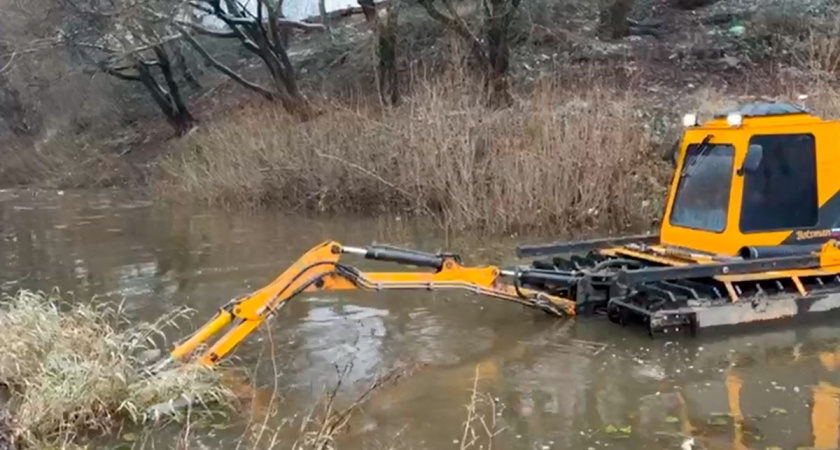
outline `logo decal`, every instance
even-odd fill
[[[840,236],[840,229],[826,229],[824,230],[818,230],[796,231],[795,236],[797,240],[805,240],[821,238],[829,238],[833,236]]]

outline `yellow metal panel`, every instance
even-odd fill
[[[743,164],[751,136],[765,134],[814,134],[816,141],[818,200],[821,207],[840,191],[840,152],[836,147],[840,139],[840,123],[833,121],[823,121],[807,114],[746,119],[742,127],[729,127],[723,119],[707,123],[700,127],[687,129],[684,135],[679,159],[671,185],[663,221],[660,230],[661,242],[665,244],[733,256],[744,246],[759,246],[778,245],[791,235],[792,230],[776,232],[744,234],[740,232],[739,223],[743,191],[743,177],[737,175],[736,171]],[[712,134],[711,143],[735,145],[735,153],[726,230],[720,233],[670,226],[670,216],[678,181],[678,175],[682,170],[683,159],[688,145],[701,142],[707,134]]]

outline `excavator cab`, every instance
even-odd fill
[[[821,119],[805,109],[794,105],[775,103],[751,103],[717,116],[702,124],[697,123],[696,115],[690,114],[684,118],[685,131],[660,231],[662,244],[710,254],[735,256],[754,248],[775,254],[791,245],[820,244],[840,235],[840,123]],[[780,247],[775,252],[768,247]]]
[[[837,241],[840,236],[840,122],[823,119],[798,105],[776,102],[748,103],[700,123],[695,113],[684,116],[685,129],[674,159],[674,173],[658,233],[577,242],[520,246],[517,250],[519,257],[537,257],[530,266],[539,271],[581,275],[573,283],[549,282],[525,283],[530,287],[574,299],[578,316],[605,314],[615,323],[641,322],[651,335],[683,330],[696,334],[700,330],[809,317],[840,310],[840,262]]]
[[[531,260],[515,267],[468,266],[455,253],[427,252],[377,245],[352,248],[330,240],[315,246],[265,287],[229,301],[206,324],[173,348],[168,361],[182,360],[223,332],[217,341],[199,355],[201,364],[216,364],[288,301],[300,295],[322,290],[462,290],[515,303],[567,319],[603,317],[622,325],[640,322],[650,335],[687,331],[693,335],[703,330],[824,316],[840,310],[840,137],[840,123],[822,119],[805,109],[788,103],[750,103],[699,124],[696,115],[688,114],[659,233],[517,246],[517,256]],[[348,255],[422,270],[366,273],[341,261]]]

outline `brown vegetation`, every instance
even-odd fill
[[[63,135],[50,140],[44,144],[25,140],[0,145],[0,183],[9,186],[36,184],[45,188],[72,188],[85,187],[89,188],[108,187],[122,182],[127,174],[126,163],[115,154],[102,151],[103,142],[86,137]]]
[[[488,114],[476,90],[465,83],[431,83],[417,90],[414,96],[399,108],[382,111],[369,107],[347,108],[332,104],[328,113],[307,125],[293,126],[282,112],[269,107],[251,107],[219,122],[178,143],[179,150],[163,165],[168,176],[160,180],[161,192],[176,198],[191,197],[222,206],[276,206],[287,209],[364,213],[390,212],[426,215],[454,228],[479,228],[498,231],[531,228],[622,230],[647,227],[655,215],[668,167],[654,155],[650,134],[637,116],[639,104],[633,92],[623,92],[598,84],[584,90],[566,89],[548,81],[540,85],[527,100],[515,108]]]
[[[291,38],[284,30],[323,29],[324,25],[275,17],[277,2],[264,0],[266,17],[249,17],[226,1],[200,1],[199,15],[220,16],[227,21],[221,28],[205,29],[185,16],[170,24],[159,11],[176,7],[165,0],[156,0],[141,19],[152,21],[154,32],[136,31],[152,44],[102,46],[99,37],[120,38],[110,27],[97,28],[80,19],[94,2],[73,2],[81,12],[61,1],[56,14],[75,14],[76,20],[61,22],[74,49],[138,75],[131,61],[169,71],[172,79],[158,82],[155,92],[183,94],[163,102],[189,114],[181,133],[198,122],[196,133],[173,139],[152,118],[160,108],[142,85],[99,76],[95,92],[80,89],[84,77],[74,71],[72,89],[100,112],[98,116],[81,114],[61,122],[46,114],[44,133],[0,145],[0,180],[4,185],[35,182],[50,186],[102,186],[129,179],[125,166],[144,176],[155,174],[162,193],[219,205],[275,206],[283,209],[424,215],[448,227],[495,231],[542,229],[610,232],[649,227],[657,219],[668,168],[660,157],[662,145],[676,142],[687,96],[702,97],[705,87],[720,88],[721,96],[742,93],[776,94],[789,79],[818,79],[823,87],[835,79],[839,65],[838,25],[822,0],[811,0],[807,11],[767,8],[747,12],[737,0],[722,0],[687,13],[670,0],[555,1],[521,5],[515,1],[457,2],[437,0],[411,6],[388,3],[360,9],[371,23],[330,23],[329,32]],[[293,97],[312,98],[312,106],[325,114],[302,125],[274,105],[283,96]],[[3,54],[23,111],[31,110],[30,93],[18,86],[26,76],[21,58]],[[622,27],[617,40],[605,40],[597,30],[598,9],[605,23]],[[185,55],[210,63],[210,75],[193,77],[202,70],[183,62]],[[102,23],[134,24],[140,18],[116,15]],[[488,93],[503,98],[504,109],[487,108]],[[605,73],[629,74],[633,81],[614,82]],[[439,73],[448,66],[454,74],[430,79],[427,73]],[[12,114],[4,121],[16,128],[20,114]],[[163,59],[154,55],[157,43],[166,47]],[[733,24],[743,24],[746,31],[729,32]],[[280,27],[258,26],[265,20]]]

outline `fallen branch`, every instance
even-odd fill
[[[467,410],[467,416],[464,423],[462,436],[460,442],[460,450],[465,450],[473,447],[478,443],[482,436],[487,440],[487,444],[481,444],[479,448],[491,450],[494,438],[506,428],[498,428],[497,421],[497,417],[500,416],[501,411],[497,411],[497,405],[495,400],[488,394],[482,394],[478,392],[479,366],[476,366],[471,392],[470,403],[466,406]],[[486,415],[479,413],[479,408],[482,404],[488,405],[490,410]],[[481,425],[480,432],[476,431],[475,421]]]
[[[324,402],[322,417],[317,429],[313,431],[306,431],[307,427],[316,421],[312,419],[312,412],[302,421],[301,428],[302,443],[295,442],[292,447],[296,449],[329,450],[333,448],[335,437],[346,429],[354,411],[364,403],[378,390],[388,385],[392,385],[413,373],[421,366],[417,364],[410,364],[406,366],[398,365],[389,370],[386,374],[378,378],[355,399],[348,407],[336,412],[334,408],[335,398],[346,374],[353,365],[348,365],[339,375],[339,380],[327,396]]]
[[[355,6],[342,9],[334,10],[326,14],[327,20],[333,20],[351,16],[364,13],[364,7],[359,6]],[[391,4],[391,0],[382,0],[384,1],[374,3],[377,7],[382,6],[387,6]]]
[[[299,29],[307,31],[323,31],[327,28],[322,24],[305,22],[286,19],[281,18],[276,21],[277,25],[281,27],[286,27]]]

